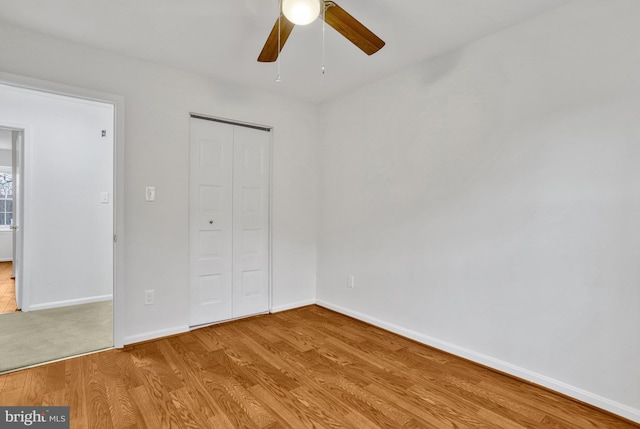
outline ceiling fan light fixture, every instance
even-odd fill
[[[334,0],[279,0],[281,10],[258,58],[258,62],[273,62],[278,60],[282,49],[295,26],[309,24],[322,13],[321,18],[324,22],[322,27],[323,41],[324,47],[324,37],[325,23],[334,29],[367,55],[372,55],[385,46],[385,42],[341,7]],[[294,10],[302,2],[301,8],[307,10],[302,14],[307,17],[301,20],[296,17]],[[282,19],[284,13],[285,19]]]
[[[287,19],[294,24],[299,25],[307,25],[314,21],[320,15],[322,0],[282,0],[282,12]]]

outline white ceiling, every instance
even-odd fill
[[[37,32],[92,46],[131,57],[143,59],[208,76],[218,81],[264,90],[315,103],[324,101],[367,83],[392,74],[408,66],[443,53],[569,2],[565,0],[340,0],[338,4],[363,23],[386,42],[386,46],[371,57],[367,56],[331,28],[326,30],[326,75],[321,75],[322,53],[322,24],[319,20],[308,26],[295,28],[283,51],[281,59],[281,83],[275,83],[277,64],[258,63],[256,59],[278,15],[278,0],[0,0],[0,20]]]

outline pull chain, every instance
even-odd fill
[[[322,73],[324,76],[325,72],[325,29],[326,25],[325,16],[327,6],[326,5],[324,1],[322,1],[322,21],[323,19],[322,26]]]
[[[276,83],[281,83],[280,65],[281,49],[281,28],[282,6],[282,0],[279,0],[279,8],[278,15],[279,13],[278,22],[278,51],[277,66],[277,70]]]

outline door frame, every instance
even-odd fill
[[[114,132],[113,195],[113,229],[114,235],[113,258],[113,335],[114,347],[119,348],[124,347],[124,339],[125,251],[124,204],[125,155],[124,151],[125,143],[124,111],[125,101],[124,96],[77,87],[8,73],[0,72],[0,83],[9,86],[109,104],[114,108]],[[6,124],[7,128],[24,129],[23,143],[25,151],[28,151],[29,133],[28,127],[15,124]],[[23,288],[22,304],[28,304],[25,295]],[[27,214],[23,212],[23,218]]]
[[[13,273],[15,281],[15,299],[19,310],[23,307],[28,307],[30,300],[29,291],[24,289],[24,273],[22,269],[22,256],[23,242],[22,230],[21,226],[24,221],[24,195],[21,183],[20,188],[14,187],[14,200],[12,233]],[[18,166],[15,165],[16,151],[16,147],[12,143],[12,172],[15,185],[15,170],[19,170],[21,181],[24,182],[24,153],[26,136],[30,134],[29,125],[25,124],[5,121],[0,118],[0,129],[21,133],[21,138],[18,143],[21,156]],[[19,204],[16,204],[16,195],[19,195]],[[17,222],[18,228],[13,228]],[[20,264],[15,264],[17,259]],[[18,212],[18,217],[14,216]]]
[[[17,308],[21,310],[22,304],[22,287],[21,283],[22,279],[15,274],[21,275],[20,269],[22,261],[22,250],[23,244],[20,227],[22,223],[23,209],[23,192],[22,185],[24,174],[23,167],[24,159],[24,143],[25,129],[11,131],[12,137],[12,169],[13,206],[12,237],[12,250],[13,256],[12,271]],[[17,138],[14,137],[17,133]]]
[[[268,182],[268,209],[267,213],[268,219],[267,233],[268,239],[268,260],[267,264],[268,270],[267,282],[268,308],[266,313],[273,313],[273,205],[273,178],[274,126],[260,124],[215,116],[194,112],[189,112],[188,120],[195,119],[206,120],[223,123],[234,126],[239,126],[263,130],[269,133],[268,150],[269,161]],[[213,322],[211,323],[189,327],[190,330],[212,325],[221,322]],[[188,257],[191,262],[191,238],[189,235]],[[191,272],[189,272],[189,294],[192,293],[191,286]],[[191,160],[191,146],[189,141],[189,163]],[[191,184],[189,181],[189,190]],[[189,214],[189,220],[192,215]]]

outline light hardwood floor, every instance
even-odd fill
[[[11,278],[12,272],[12,262],[0,262],[0,313],[8,313],[17,311],[17,305],[15,295],[15,286],[14,279]]]
[[[326,428],[454,428],[630,428],[639,426],[553,393],[316,306],[311,306],[282,313],[251,318],[196,330],[192,332],[128,347],[81,357],[0,376],[0,405],[70,405],[72,428],[305,428],[309,427]]]

